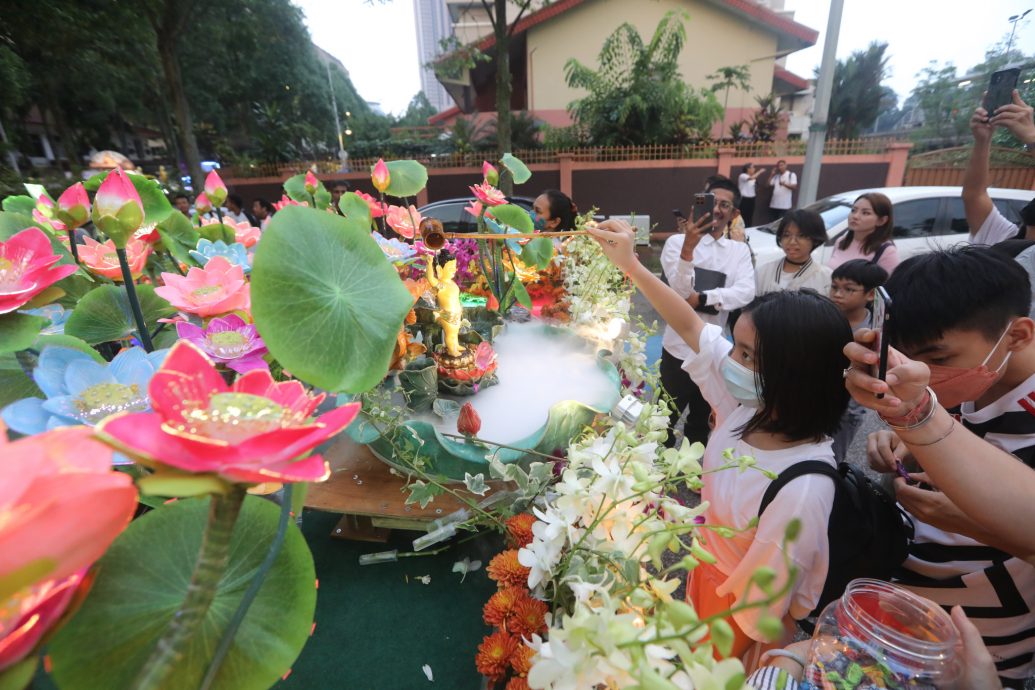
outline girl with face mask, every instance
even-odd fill
[[[771,480],[758,469],[777,473],[802,460],[820,460],[835,465],[831,438],[849,401],[841,375],[848,362],[841,350],[853,338],[848,322],[833,303],[811,290],[767,293],[747,306],[733,327],[733,344],[725,340],[719,327],[705,323],[683,299],[638,262],[633,250],[634,232],[625,222],[611,219],[590,230],[606,254],[628,276],[695,353],[683,365],[714,409],[716,426],[704,451],[702,499],[707,502],[706,523],[730,527],[738,531],[725,539],[713,534],[705,547],[717,561],[694,568],[687,592],[701,618],[731,609],[739,603],[766,598],[752,578],[759,567],[773,568],[778,587],[788,580],[787,559],[794,565],[795,579],[788,594],[766,612],[755,608],[738,611],[728,620],[735,633],[734,654],[741,655],[765,639],[757,624],[763,612],[781,619],[788,632],[816,606],[826,578],[828,563],[827,525],[834,497],[834,484],[825,477],[808,474],[787,484],[753,527],[761,499]],[[724,465],[727,448],[736,456],[754,457],[756,470],[708,472]],[[785,529],[792,518],[800,520],[802,531],[795,541],[785,544]]]
[[[535,228],[539,231],[568,231],[575,230],[575,222],[577,214],[577,209],[572,199],[562,192],[555,190],[546,190],[535,199],[533,206]]]

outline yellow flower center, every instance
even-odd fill
[[[89,424],[95,424],[110,415],[121,412],[135,412],[146,411],[149,407],[148,402],[136,384],[106,383],[100,383],[89,387],[83,391],[74,399],[73,404],[83,421]]]
[[[226,359],[233,359],[243,354],[249,349],[250,343],[249,339],[241,333],[237,331],[224,331],[210,334],[206,337],[210,348],[214,355],[215,354]]]
[[[4,294],[18,292],[27,287],[20,284],[21,278],[25,267],[23,262],[17,264],[6,257],[0,256],[0,294]]]
[[[206,298],[212,296],[212,295],[221,291],[222,287],[218,285],[208,285],[197,288],[192,291],[192,295],[198,298]]]
[[[183,414],[188,424],[179,426],[174,430],[192,435],[205,437],[233,444],[263,433],[302,422],[288,410],[264,397],[245,393],[230,392],[214,394],[210,399],[206,408],[197,407]]]
[[[103,261],[109,264],[119,264],[117,253],[115,252],[108,252],[103,255]]]

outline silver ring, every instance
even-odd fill
[[[846,367],[843,371],[843,379],[847,379],[848,376],[853,367],[849,366],[850,367]]]
[[[607,244],[610,246],[615,246],[615,244],[616,244],[614,240],[607,240]]]

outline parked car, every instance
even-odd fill
[[[825,223],[829,240],[812,254],[815,260],[825,263],[833,251],[835,243],[843,238],[852,204],[859,195],[868,192],[879,192],[888,196],[893,206],[893,239],[901,259],[932,250],[967,242],[969,230],[961,197],[962,187],[900,187],[867,189],[844,192],[824,198],[806,207],[820,214]],[[745,232],[758,265],[784,255],[776,244],[775,234],[778,221],[764,225],[750,228]],[[1011,222],[1020,223],[1020,211],[1035,195],[1029,190],[989,188],[989,194],[998,210]]]
[[[433,218],[442,222],[444,231],[449,232],[469,233],[477,231],[477,222],[475,217],[465,209],[477,200],[473,197],[449,199],[433,202],[417,209],[423,217]],[[508,197],[509,203],[524,208],[531,214],[533,210],[534,200],[526,197]]]

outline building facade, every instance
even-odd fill
[[[445,88],[438,81],[433,70],[428,65],[441,54],[441,42],[454,35],[454,27],[446,0],[413,0],[417,43],[420,66],[421,88],[433,107],[440,111],[448,109],[454,105],[452,100]]]

